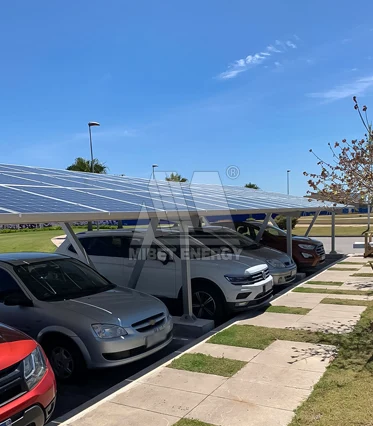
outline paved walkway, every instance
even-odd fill
[[[66,237],[65,233],[64,235],[57,236],[51,239],[51,242],[57,247],[58,247],[65,241]]]
[[[117,392],[110,397],[65,423],[65,425],[84,426],[94,426],[98,424],[105,426],[137,426],[150,424],[156,426],[170,426],[176,424],[183,418],[193,419],[219,426],[286,426],[291,422],[296,408],[309,397],[313,388],[336,355],[336,350],[333,346],[319,345],[293,341],[276,340],[262,350],[203,342],[191,349],[190,354],[203,354],[222,359],[243,361],[243,367],[231,377],[168,368],[169,363],[150,373]],[[257,326],[281,329],[300,329],[333,333],[350,333],[366,307],[322,304],[322,300],[327,297],[360,300],[372,300],[373,296],[357,295],[336,295],[312,293],[301,293],[293,291],[273,301],[272,306],[303,307],[311,310],[304,315],[266,312],[255,317],[237,321],[234,326]],[[322,288],[357,288],[358,284],[349,277],[355,271],[337,271],[331,270],[318,275],[313,281],[323,281],[326,276],[330,281],[344,282],[341,286],[302,284],[301,287]],[[366,269],[363,258],[352,259],[350,261],[361,261],[362,265],[354,265],[359,272]],[[359,279],[368,286],[373,278]],[[339,268],[353,265],[338,264]]]

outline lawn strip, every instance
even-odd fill
[[[345,290],[318,288],[297,287],[292,290],[293,292],[302,293],[308,293],[325,294],[329,294],[348,295],[361,295],[368,296],[373,295],[373,291],[350,290]]]
[[[331,286],[340,286],[344,284],[344,282],[336,281],[329,281],[331,282],[325,281],[309,281],[304,284],[320,285]]]
[[[190,354],[188,353],[174,360],[168,367],[180,370],[184,370],[201,373],[212,374],[226,377],[230,377],[237,373],[240,369],[246,365],[247,363],[243,361],[234,360],[226,358],[217,358],[207,355],[198,353]]]
[[[291,314],[301,315],[305,315],[311,311],[311,309],[304,308],[300,307],[295,307],[279,306],[273,305],[275,306],[271,306],[266,309],[266,312],[278,313]]]
[[[353,273],[355,274],[351,274],[351,276],[358,277],[373,277],[373,273]]]

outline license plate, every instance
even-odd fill
[[[297,272],[296,270],[293,270],[291,274],[293,276],[295,276]]]
[[[268,284],[264,286],[263,287],[263,292],[266,292],[270,290],[272,286],[270,285],[272,284]]]
[[[158,344],[164,341],[166,337],[164,333],[157,333],[153,335],[147,337],[147,347],[149,348]],[[0,426],[2,426],[1,424]]]
[[[321,260],[325,260],[326,259],[326,255],[325,254],[321,256]],[[0,424],[0,426],[1,426],[1,425]]]
[[[10,426],[12,425],[12,421],[13,420],[9,419],[5,421],[0,423],[0,426]]]

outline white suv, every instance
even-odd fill
[[[190,264],[192,284],[192,294],[193,312],[198,317],[220,321],[230,312],[239,311],[267,303],[272,298],[273,280],[268,269],[268,265],[250,257],[233,254],[229,251],[216,254],[199,241],[190,236]],[[136,256],[143,242],[144,232],[140,231],[120,230],[96,231],[80,233],[77,236],[98,271],[113,283],[123,287],[127,286],[136,261]],[[182,299],[181,261],[180,256],[182,252],[180,245],[179,232],[170,230],[156,231],[156,237],[151,246],[135,289],[161,298]],[[66,239],[56,252],[74,257],[78,257],[71,243]]]

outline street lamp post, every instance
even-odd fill
[[[97,122],[90,122],[92,121],[88,122],[89,132],[90,144],[91,162],[91,173],[94,173],[94,162],[93,151],[92,140],[92,136],[91,127],[95,126],[99,126],[101,125]]]
[[[290,193],[290,174],[291,170],[287,170],[287,195],[291,194]]]
[[[155,180],[155,168],[159,167],[158,166],[157,164],[153,164],[152,167],[152,172],[153,180]]]

